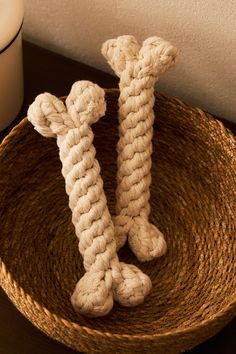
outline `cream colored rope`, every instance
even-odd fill
[[[133,36],[121,36],[116,39],[107,40],[103,45],[102,53],[115,72],[120,77],[119,118],[119,140],[117,148],[118,152],[117,193],[116,217],[114,219],[116,236],[118,248],[125,243],[127,235],[130,247],[141,261],[146,261],[162,255],[166,252],[166,243],[162,234],[157,227],[149,222],[150,206],[149,202],[150,196],[152,143],[154,115],[153,109],[154,101],[154,86],[161,73],[165,72],[173,63],[176,56],[176,49],[169,43],[158,37],[151,37],[144,41],[141,47]]]
[[[114,234],[114,228],[108,208],[105,194],[103,188],[103,183],[100,173],[100,166],[95,157],[96,151],[93,142],[94,136],[90,125],[98,121],[104,114],[106,109],[103,90],[99,86],[87,81],[81,81],[74,84],[69,95],[66,100],[66,106],[56,97],[48,93],[42,94],[38,96],[28,110],[28,118],[38,132],[45,137],[56,137],[62,166],[62,173],[65,179],[66,191],[69,196],[69,205],[72,211],[72,219],[79,242],[79,250],[83,258],[86,273],[79,281],[71,298],[75,310],[82,314],[93,317],[106,315],[111,309],[113,305],[113,298],[124,306],[134,306],[140,304],[151,289],[151,282],[148,276],[141,272],[137,267],[120,262],[116,252],[116,244]]]

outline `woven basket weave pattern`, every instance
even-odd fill
[[[23,314],[48,335],[78,350],[91,353],[102,352],[108,353],[112,347],[116,353],[177,353],[192,347],[216,333],[235,315],[236,309],[236,215],[236,151],[235,138],[219,122],[208,117],[200,110],[158,94],[155,103],[156,120],[154,128],[152,181],[151,192],[152,221],[165,235],[168,247],[167,255],[151,262],[141,263],[132,255],[127,246],[119,252],[120,259],[136,265],[149,275],[153,283],[152,292],[143,305],[133,308],[124,308],[116,304],[110,314],[104,318],[91,319],[75,314],[70,303],[70,296],[78,279],[84,272],[71,217],[55,140],[42,138],[25,119],[13,130],[0,147],[0,216],[2,221],[0,243],[0,284]],[[107,115],[93,126],[97,156],[101,166],[105,189],[111,213],[114,213],[116,180],[116,145],[118,138],[117,102],[119,94],[117,90],[107,90]]]

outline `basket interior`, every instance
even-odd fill
[[[156,118],[153,143],[153,158],[151,196],[152,222],[158,226],[165,236],[169,250],[165,256],[152,262],[142,263],[135,258],[126,245],[119,253],[121,260],[137,265],[150,276],[154,287],[143,305],[133,308],[125,308],[116,304],[110,314],[103,318],[91,319],[76,314],[70,303],[70,297],[78,280],[84,272],[69,208],[55,139],[45,139],[34,131],[30,123],[25,122],[11,138],[0,157],[0,196],[1,200],[0,211],[1,224],[0,255],[8,270],[20,286],[35,300],[52,312],[66,319],[91,328],[113,333],[141,334],[165,333],[178,329],[190,328],[203,321],[211,319],[235,299],[236,251],[235,233],[236,229],[235,213],[236,199],[235,185],[236,177],[235,140],[222,128],[219,123],[207,118],[199,111],[169,101],[158,99],[155,104]],[[108,111],[105,118],[94,126],[97,157],[101,165],[103,180],[110,210],[114,214],[116,177],[117,107],[117,97],[108,97]]]

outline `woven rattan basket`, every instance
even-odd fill
[[[55,140],[44,138],[34,131],[32,125],[25,119],[11,132],[0,147],[0,215],[1,219],[0,240],[0,284],[18,309],[39,328],[53,338],[82,352],[99,353],[177,353],[193,347],[219,331],[236,314],[236,139],[224,127],[222,123],[209,117],[202,111],[170,98],[157,94],[155,106],[156,118],[155,124],[151,195],[152,221],[157,224],[166,237],[168,248],[166,256],[151,262],[139,263],[126,246],[119,253],[121,259],[137,265],[152,278],[153,286],[152,292],[143,305],[127,309],[116,304],[110,314],[104,318],[92,319],[76,315],[70,303],[70,296],[78,279],[83,273],[82,261],[78,253],[77,241],[71,220],[71,216]],[[97,155],[100,162],[110,209],[114,213],[116,170],[117,113],[118,90],[107,90],[107,116],[94,126]]]

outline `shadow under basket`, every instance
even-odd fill
[[[93,319],[77,315],[71,306],[70,297],[78,280],[84,272],[69,208],[56,141],[40,136],[26,118],[9,134],[0,147],[0,284],[17,308],[36,326],[51,337],[82,352],[99,353],[178,353],[191,348],[218,332],[236,313],[236,141],[234,136],[224,128],[223,124],[201,111],[174,99],[156,93],[152,175],[151,198],[151,220],[164,233],[169,250],[165,256],[150,262],[142,263],[137,260],[126,245],[119,253],[120,259],[138,266],[151,277],[153,285],[151,293],[142,305],[134,308],[125,308],[116,303],[113,309],[106,317]],[[106,89],[107,109],[106,116],[93,126],[98,159],[101,165],[104,186],[110,210],[114,214],[116,179],[116,145],[118,138],[118,90]]]

